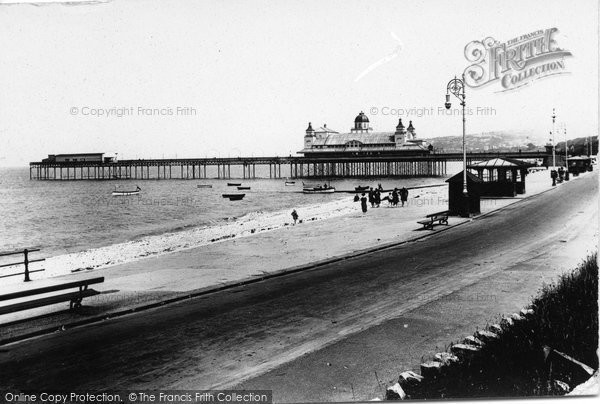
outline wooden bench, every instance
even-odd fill
[[[70,302],[70,309],[81,307],[81,303],[84,298],[100,294],[100,292],[88,288],[89,285],[96,284],[104,282],[104,277],[98,277],[88,279],[41,287],[0,295],[0,301],[6,301],[20,299],[32,296],[42,295],[69,289],[77,288],[77,291],[43,297],[36,299],[0,306],[0,315],[41,307],[68,301]]]
[[[448,225],[448,221],[449,211],[444,211],[435,213],[426,215],[427,220],[423,220],[416,222],[423,225],[425,229],[433,230],[434,225],[439,224],[443,224]]]

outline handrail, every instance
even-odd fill
[[[0,253],[0,256],[7,256],[12,255],[21,254],[24,252],[20,250],[19,251],[7,252]],[[40,251],[40,249],[25,249],[29,252],[33,252]]]
[[[18,265],[23,264],[25,268],[24,272],[14,273],[15,274],[0,275],[0,278],[4,278],[13,276],[24,275],[24,282],[28,282],[31,281],[30,276],[31,273],[46,271],[44,268],[36,270],[30,270],[28,264],[38,262],[45,261],[45,258],[29,260],[29,253],[34,252],[40,251],[40,249],[27,249],[27,248],[21,251],[8,252],[0,253],[0,256],[7,256],[20,254],[24,255],[23,261],[16,262],[3,264],[0,265],[0,268],[14,266]]]

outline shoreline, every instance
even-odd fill
[[[253,211],[238,217],[228,218],[222,223],[214,225],[204,225],[139,236],[129,241],[91,248],[75,252],[47,257],[44,263],[31,265],[30,270],[44,267],[46,271],[36,273],[36,278],[40,280],[73,273],[104,269],[112,266],[138,262],[146,259],[184,251],[234,239],[257,236],[262,233],[272,231],[293,225],[289,209],[271,211]],[[357,211],[358,206],[353,200],[350,193],[345,193],[332,201],[302,205],[296,208],[300,215],[299,224],[326,220],[352,214]],[[418,191],[418,196],[410,195],[408,204],[419,198],[423,193],[430,194],[429,189],[434,189],[436,200],[430,200],[430,204],[437,204],[444,200],[439,195],[446,183],[407,187],[407,189]],[[20,283],[20,277],[7,278],[6,284]],[[16,272],[16,267],[8,267],[3,270],[7,273]],[[423,199],[413,203],[422,205]],[[386,202],[381,203],[385,208]]]
[[[46,271],[36,273],[36,280],[50,279],[54,277],[107,269],[128,264],[135,265],[150,258],[159,258],[213,245],[248,238],[255,238],[269,232],[294,227],[290,213],[288,209],[275,211],[256,211],[247,213],[231,221],[214,226],[195,226],[187,229],[143,236],[129,241],[46,258],[37,268],[45,267]],[[391,209],[409,209],[405,212],[411,216],[407,222],[415,222],[430,212],[425,209],[447,210],[447,183],[420,185],[407,188],[410,192],[406,208],[399,207]],[[303,205],[296,208],[300,216],[298,225],[304,226],[309,223],[317,223],[338,218],[347,218],[360,211],[360,207],[349,193],[328,202]],[[546,180],[546,170],[529,174],[528,193],[511,199],[497,198],[481,200],[482,214],[486,212],[535,194],[544,189],[552,189]],[[383,236],[369,240],[366,246],[351,248],[353,240],[344,248],[339,248],[326,257],[315,258],[321,261],[331,256],[348,254],[383,243],[398,241],[395,237]],[[300,261],[296,261],[295,266],[311,263],[315,259],[313,252],[307,251]],[[21,277],[6,278],[5,286],[19,284]],[[387,202],[382,202],[381,209],[388,209]],[[388,226],[387,221],[382,221],[378,226]],[[312,233],[308,232],[305,237],[311,237]],[[12,267],[7,267],[5,271],[10,272]],[[331,232],[327,227],[322,231]],[[36,269],[35,263],[30,269]],[[367,212],[367,217],[373,216]]]
[[[119,264],[131,263],[148,258],[182,251],[235,238],[247,237],[253,235],[287,226],[291,220],[285,221],[290,212],[281,210],[268,212],[260,211],[250,212],[238,218],[215,225],[192,226],[182,229],[140,236],[130,241],[92,248],[70,253],[56,255],[46,258],[44,278],[48,278],[91,269],[100,269]],[[326,203],[326,209],[319,211],[319,205],[305,205],[298,208],[309,212],[310,220],[322,220],[340,215],[340,212],[346,213],[348,202],[341,199]],[[9,272],[14,267],[7,267],[5,272]]]

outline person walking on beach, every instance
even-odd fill
[[[402,204],[402,208],[404,205],[406,201],[407,203],[408,193],[409,193],[407,189],[404,186],[400,191],[400,196]]]
[[[363,214],[367,212],[367,198],[366,198],[364,193],[362,193],[361,202],[361,206]]]
[[[371,187],[368,194],[368,200],[371,205],[372,209],[374,207],[375,201],[375,193],[372,187]],[[364,192],[363,195],[364,197]]]
[[[295,225],[298,219],[298,214],[295,209],[294,209],[291,214],[292,217],[294,221],[294,225]]]
[[[395,187],[392,193],[392,206],[397,207],[399,200],[398,189],[396,188]]]
[[[374,196],[375,202],[376,207],[379,207],[381,202],[381,196],[380,191],[378,188],[375,192]]]

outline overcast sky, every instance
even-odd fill
[[[119,158],[153,158],[256,155],[285,155],[301,150],[307,122],[348,132],[358,111],[366,112],[375,131],[393,131],[402,110],[407,123],[411,118],[420,138],[462,134],[460,117],[439,114],[437,109],[443,105],[447,82],[469,65],[463,50],[469,42],[491,37],[501,42],[535,31],[555,27],[561,31],[555,36],[558,46],[573,53],[564,60],[566,73],[539,80],[515,91],[503,92],[499,83],[467,91],[467,104],[474,113],[467,118],[467,133],[522,129],[541,139],[548,139],[553,106],[557,110],[557,122],[565,123],[570,138],[598,134],[598,1],[409,1],[197,1],[117,0],[102,4],[76,6],[54,5],[0,5],[0,166],[25,165],[51,154],[75,152],[119,152]],[[424,117],[405,117],[411,108],[429,111]],[[112,110],[113,116],[92,116],[95,110]],[[146,109],[162,109],[161,113],[148,115]],[[495,110],[477,113],[476,107]]]

